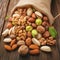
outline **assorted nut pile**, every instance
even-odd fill
[[[12,16],[8,19],[8,22],[6,26],[6,30],[2,33],[2,36],[4,36],[4,41],[3,39],[4,44],[4,48],[9,51],[14,51],[12,50],[18,49],[18,53],[21,55],[26,55],[28,53],[33,55],[38,54],[40,53],[40,49],[42,51],[49,52],[53,51],[52,50],[50,46],[52,46],[56,44],[56,42],[55,38],[57,33],[53,26],[52,27],[49,23],[49,20],[47,16],[40,12],[35,10],[34,8],[30,7],[28,8],[17,8],[14,12]]]

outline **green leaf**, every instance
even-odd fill
[[[57,33],[56,29],[52,26],[50,26],[49,29],[50,34],[54,39],[56,37]]]
[[[9,17],[10,16],[6,16],[5,19],[7,20]]]

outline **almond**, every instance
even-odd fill
[[[15,44],[12,46],[12,50],[15,50],[17,48],[17,44]]]
[[[35,50],[30,50],[29,53],[33,55],[41,53],[40,52],[40,50],[38,49],[33,49]]]
[[[39,46],[35,45],[36,44],[32,44],[28,47],[31,49],[39,49]]]
[[[10,46],[11,46],[16,43],[16,40],[15,39],[11,41]]]
[[[36,18],[36,16],[34,12],[32,15],[33,18]]]
[[[9,51],[13,51],[12,50],[11,46],[7,45],[4,45],[4,48]]]
[[[31,45],[32,41],[32,39],[31,38],[27,38],[26,41],[26,45],[29,45],[27,46]]]

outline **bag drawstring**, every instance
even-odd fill
[[[60,12],[58,15],[54,17],[54,21],[55,20],[60,16]]]

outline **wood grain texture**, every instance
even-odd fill
[[[33,56],[31,55],[24,56],[24,57],[19,55],[17,51],[17,50],[10,52],[6,51],[3,46],[4,45],[3,40],[4,39],[1,35],[2,31],[4,31],[6,28],[7,21],[5,21],[5,17],[10,15],[11,11],[12,8],[16,5],[19,0],[1,0],[0,5],[0,60],[60,60],[60,27],[59,29],[60,25],[60,17],[56,19],[54,25],[56,29],[58,32],[58,34],[56,38],[57,42],[56,46],[51,47],[53,51],[51,52],[53,53],[45,53],[41,51],[40,50],[40,54],[38,55]],[[59,13],[60,13],[60,0],[52,0],[51,9],[52,13],[54,17]]]

